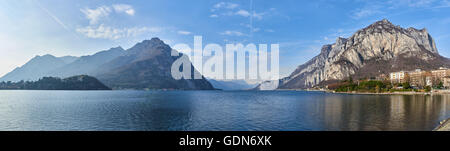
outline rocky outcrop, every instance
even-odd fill
[[[341,80],[349,77],[358,78],[377,76],[381,74],[387,74],[394,71],[409,70],[413,70],[418,68],[427,70],[442,67],[450,67],[450,60],[439,55],[436,45],[433,39],[426,29],[419,30],[412,28],[405,29],[399,26],[394,25],[385,19],[358,31],[349,38],[337,38],[336,43],[323,46],[320,54],[304,64],[300,66],[288,77],[280,80],[280,84],[279,89],[300,89],[313,87],[328,81]]]

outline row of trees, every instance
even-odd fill
[[[409,82],[392,84],[390,81],[386,81],[366,80],[361,80],[354,82],[350,77],[349,80],[345,80],[338,83],[328,85],[328,89],[333,90],[337,92],[354,92],[352,91],[361,92],[379,93],[390,92],[394,92],[399,91],[403,92],[412,91],[417,91],[415,92],[422,91],[429,92],[431,91],[431,87],[427,86],[422,90],[412,88]]]

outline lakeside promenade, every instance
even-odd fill
[[[438,127],[433,130],[434,131],[450,131],[450,117],[449,119],[442,121]]]

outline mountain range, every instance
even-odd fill
[[[88,75],[96,77],[103,83],[109,87],[115,89],[172,89],[195,90],[213,90],[214,88],[204,77],[201,79],[186,79],[176,80],[171,77],[171,67],[173,62],[181,56],[175,57],[171,56],[172,49],[157,37],[150,40],[145,40],[126,50],[120,47],[113,48],[99,52],[93,55],[78,57],[55,57],[51,55],[37,56],[32,59],[24,65],[3,76],[0,81],[18,81],[22,80],[29,81],[36,81],[43,77],[69,77],[79,75]],[[198,71],[192,66],[193,74]]]
[[[390,72],[403,71],[409,71],[417,69],[428,70],[437,69],[441,67],[450,68],[450,60],[440,55],[436,47],[435,41],[426,29],[405,28],[395,25],[384,19],[359,30],[348,38],[337,38],[336,43],[324,45],[318,55],[302,65],[298,66],[295,71],[287,77],[280,79],[278,89],[303,89],[322,86],[348,78],[358,79],[375,77],[384,74],[388,76]],[[200,90],[211,90],[215,87],[224,90],[235,90],[248,89],[249,85],[240,81],[228,81],[208,80],[204,78],[196,80],[184,79],[176,80],[171,77],[171,65],[178,57],[171,56],[172,49],[157,37],[138,43],[128,50],[118,47],[102,51],[92,55],[77,57],[70,56],[60,57],[55,57],[51,55],[36,56],[24,65],[15,69],[1,78],[0,81],[35,81],[45,76],[59,77],[63,78],[78,75],[87,75],[94,76],[109,87],[115,89],[177,89]],[[192,65],[192,73],[199,73]],[[254,89],[260,89],[259,85]]]
[[[35,81],[39,79],[40,78],[47,76],[51,76],[51,73],[56,69],[64,66],[73,62],[76,58],[72,57],[57,57],[50,55],[44,55],[42,56],[37,56],[32,59],[22,66],[17,68],[12,71],[8,73],[0,79],[0,81],[18,81],[22,80],[27,81]]]

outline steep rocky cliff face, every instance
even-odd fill
[[[387,20],[382,20],[356,32],[354,35],[348,38],[338,38],[334,44],[323,46],[320,54],[304,64],[300,66],[288,77],[280,80],[280,84],[279,89],[297,89],[313,87],[328,81],[341,80],[350,77],[357,78],[374,77],[383,74],[387,74],[394,71],[406,71],[420,68],[425,70],[436,69],[440,67],[450,67],[450,60],[439,55],[434,41],[425,28],[420,30],[412,28],[405,29],[394,25]]]

